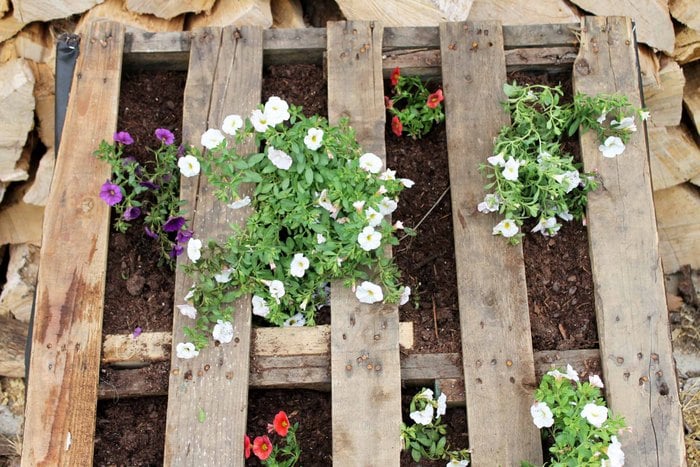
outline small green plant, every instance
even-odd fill
[[[424,136],[432,129],[433,125],[444,121],[445,116],[442,109],[443,93],[441,88],[431,94],[419,77],[402,75],[398,66],[393,71],[391,76],[392,96],[385,96],[385,105],[392,117],[391,125],[393,133],[399,137],[405,132],[415,139]]]
[[[297,464],[301,455],[301,451],[296,438],[296,432],[299,426],[298,422],[291,426],[288,416],[284,411],[280,411],[274,418],[273,423],[268,425],[268,433],[274,437],[275,435],[281,439],[274,445],[269,436],[265,435],[256,437],[252,443],[248,435],[244,436],[244,453],[246,459],[250,458],[251,452],[260,460],[262,465],[273,467],[291,467]]]
[[[612,417],[599,390],[604,386],[598,375],[591,375],[588,382],[581,382],[577,372],[568,364],[565,374],[558,370],[552,370],[545,375],[535,393],[535,402],[531,408],[533,423],[543,431],[543,435],[554,441],[550,448],[551,460],[546,466],[592,466],[619,467],[624,465],[624,455],[617,437],[624,431],[625,423],[623,417]],[[522,466],[533,466],[524,461]]]
[[[589,96],[578,93],[572,103],[561,103],[563,92],[560,86],[552,87],[541,85],[520,86],[515,83],[503,85],[507,99],[503,104],[511,116],[512,123],[502,128],[495,140],[493,154],[480,169],[490,182],[485,187],[489,192],[477,207],[483,213],[498,212],[505,218],[493,228],[493,235],[501,235],[513,243],[518,243],[523,235],[521,228],[525,219],[534,218],[539,220],[533,231],[548,236],[556,235],[561,226],[560,221],[582,220],[588,193],[598,186],[594,173],[580,173],[581,164],[575,163],[572,156],[562,149],[562,138],[575,134],[580,128],[584,131],[595,130],[601,143],[599,149],[604,157],[615,157],[623,152],[632,132],[637,130],[634,120],[635,112],[643,121],[649,116],[648,112],[633,109],[626,96],[610,95]]]
[[[125,232],[132,226],[132,222],[143,216],[144,234],[159,242],[163,261],[173,267],[174,259],[184,251],[184,246],[192,235],[192,231],[187,229],[182,203],[179,198],[179,176],[178,165],[182,168],[189,160],[183,157],[182,148],[174,145],[174,135],[167,129],[160,128],[155,131],[155,137],[161,144],[156,150],[152,150],[155,161],[141,165],[134,157],[128,155],[128,147],[135,142],[127,131],[116,132],[113,137],[114,143],[101,142],[95,156],[111,165],[112,177],[103,184],[100,191],[100,198],[115,210],[114,228],[119,232]]]
[[[447,428],[440,418],[446,413],[446,396],[442,392],[435,400],[433,390],[422,388],[420,392],[413,397],[410,406],[410,417],[414,423],[410,425],[402,423],[401,430],[401,442],[404,450],[409,450],[414,461],[419,462],[423,459],[438,460],[443,459],[449,461],[447,467],[468,465],[468,450],[451,450],[446,438]]]

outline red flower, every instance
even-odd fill
[[[269,438],[265,435],[256,437],[253,443],[253,453],[261,460],[265,460],[271,455],[273,448],[272,444]]]
[[[393,108],[393,102],[388,96],[384,96],[384,100],[385,106],[388,110],[389,109]]]
[[[290,426],[289,420],[287,415],[284,411],[280,411],[275,417],[273,423],[274,429],[279,436],[286,437]]]
[[[244,435],[244,447],[245,457],[247,460],[250,456],[251,452],[251,444],[250,439],[248,435]]]
[[[438,89],[436,92],[429,95],[426,105],[431,109],[435,109],[444,99],[443,93],[441,89]]]
[[[400,76],[400,68],[398,67],[396,67],[393,71],[391,75],[391,82],[392,86],[396,86],[398,83]]]
[[[392,131],[395,135],[399,137],[402,135],[403,127],[402,123],[399,118],[398,116],[394,116],[392,120],[391,127],[392,125]]]

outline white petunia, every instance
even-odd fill
[[[573,220],[573,215],[568,212],[569,211],[565,211],[563,212],[559,212],[558,211],[557,216],[566,221],[570,221]]]
[[[227,283],[231,280],[231,276],[234,271],[234,269],[230,268],[227,268],[223,269],[218,273],[214,275],[214,278],[217,283]]]
[[[217,147],[225,140],[225,136],[217,129],[208,129],[202,134],[200,142],[202,146],[206,147],[207,149],[211,150]]]
[[[554,423],[553,414],[551,410],[548,405],[544,402],[535,401],[530,410],[533,422],[539,429],[546,427],[551,427]]]
[[[378,226],[381,222],[383,217],[381,213],[377,211],[372,208],[367,208],[365,211],[365,216],[370,227],[374,227]]]
[[[253,314],[258,316],[265,317],[270,313],[270,309],[265,300],[261,296],[254,295],[252,299]]]
[[[622,121],[612,120],[610,125],[616,128],[616,129],[623,130],[631,132],[636,132],[637,128],[634,121],[634,117],[626,117],[621,120]]]
[[[359,166],[361,169],[371,173],[376,174],[380,172],[383,164],[381,159],[373,153],[365,153],[360,157],[359,162]]]
[[[432,404],[428,403],[424,409],[419,411],[418,410],[410,413],[409,415],[412,420],[417,423],[423,425],[427,425],[431,423],[433,418],[434,410]]]
[[[379,212],[383,215],[389,215],[394,212],[397,208],[398,203],[394,200],[387,197],[385,197],[380,201],[379,206]]]
[[[299,326],[305,326],[306,322],[305,318],[301,313],[297,313],[288,319],[284,321],[283,325],[284,327]]]
[[[499,234],[506,238],[512,237],[519,232],[519,228],[513,220],[509,219],[504,219],[495,226],[494,227],[492,233],[494,236]]]
[[[176,306],[182,315],[183,315],[191,319],[196,319],[197,314],[197,310],[194,306],[187,304],[183,304],[185,305],[178,305]]]
[[[269,293],[276,301],[279,305],[280,300],[279,299],[285,295],[285,289],[284,284],[278,280],[274,280],[269,283]]]
[[[559,183],[565,186],[566,194],[578,187],[581,182],[580,175],[576,169],[572,171],[568,171],[561,174],[554,175],[553,178]]]
[[[376,193],[379,195],[383,195],[387,193],[388,190],[386,189],[385,185],[380,185],[380,186]]]
[[[266,131],[270,125],[268,118],[260,109],[254,109],[251,114],[250,120],[256,132],[262,133]]]
[[[195,156],[191,155],[187,155],[178,159],[178,166],[182,175],[186,177],[190,177],[198,175],[200,172],[200,164],[198,160]]]
[[[396,230],[403,230],[404,228],[403,222],[399,220],[393,224],[393,228]]]
[[[487,194],[482,202],[478,204],[477,208],[479,212],[486,213],[499,211],[500,203],[501,199],[499,195],[495,194]]]
[[[404,286],[399,300],[399,304],[400,306],[406,304],[409,300],[411,292],[411,287],[409,286]]]
[[[316,236],[317,242],[317,244],[322,244],[326,242],[326,237],[319,233],[318,232]]]
[[[295,277],[303,277],[310,264],[309,260],[301,253],[296,253],[293,258],[291,262],[290,269],[290,274]]]
[[[380,180],[395,180],[396,171],[395,170],[387,169],[386,171],[382,172],[380,176],[379,177]]]
[[[324,132],[318,128],[310,128],[307,133],[304,139],[304,143],[309,150],[314,151],[318,149],[322,144]]]
[[[441,393],[437,400],[437,406],[436,417],[440,417],[440,416],[445,414],[446,412],[446,403],[447,397],[445,393]]]
[[[589,375],[589,384],[592,386],[599,388],[604,388],[604,385],[599,375]]]
[[[469,460],[464,459],[460,460],[452,459],[446,465],[446,467],[467,467],[469,464]]]
[[[381,233],[374,230],[373,226],[366,226],[358,236],[358,242],[364,251],[371,251],[376,249],[380,246],[382,237]]]
[[[217,320],[217,323],[214,327],[212,333],[212,337],[217,341],[221,343],[229,343],[233,338],[234,332],[232,323],[228,321]]]
[[[640,119],[643,121],[647,121],[650,117],[650,112],[648,111],[640,111]]]
[[[585,405],[581,413],[581,417],[585,418],[590,424],[598,428],[600,428],[607,419],[608,417],[608,411],[607,407],[603,406],[599,406],[592,402]]]
[[[522,164],[522,162],[511,157],[510,157],[504,166],[502,173],[505,179],[511,181],[517,181],[519,173],[519,169]]]
[[[184,298],[185,301],[189,301],[190,300],[194,297],[195,287],[193,286],[188,292]]]
[[[599,146],[599,150],[605,158],[613,158],[623,153],[625,149],[625,145],[619,137],[615,136],[609,136],[604,142],[604,143]]]
[[[195,263],[200,259],[201,255],[202,241],[194,238],[190,238],[187,245],[187,254],[189,259],[194,263]]]
[[[194,344],[190,342],[184,343],[178,343],[176,346],[176,354],[178,358],[185,359],[190,359],[198,356],[199,352],[196,348]]]
[[[281,150],[276,149],[271,145],[268,150],[268,159],[278,168],[284,170],[289,170],[292,164],[293,160],[288,154]]]
[[[625,459],[625,455],[621,448],[621,444],[618,440],[617,436],[612,435],[610,439],[611,443],[608,447],[606,453],[608,457],[608,461],[604,465],[602,461],[600,466],[615,467],[620,467],[624,466]]]
[[[372,304],[383,300],[383,293],[381,287],[378,285],[368,281],[363,281],[356,289],[355,294],[359,301],[362,303]]]
[[[237,115],[229,115],[225,117],[222,126],[222,131],[227,134],[231,135],[235,135],[237,131],[243,127],[243,121],[241,116]]]
[[[234,209],[238,209],[242,208],[251,204],[251,199],[248,195],[243,198],[237,200],[232,203],[227,205],[229,208]]]
[[[567,364],[566,373],[566,378],[572,381],[578,382],[580,381],[578,373],[573,368],[570,364]]]
[[[289,119],[290,115],[288,111],[289,107],[288,103],[276,96],[273,96],[269,98],[264,107],[264,113],[270,125],[274,126]]]
[[[409,188],[413,187],[415,183],[413,180],[406,178],[402,178],[398,180],[405,186],[403,187]]]
[[[502,152],[498,154],[487,158],[487,160],[492,166],[496,166],[497,165],[501,167],[505,166],[504,154]]]
[[[556,234],[560,229],[561,225],[556,222],[556,217],[551,217],[549,218],[540,218],[538,224],[530,231],[534,233],[539,232],[544,236],[552,236]]]
[[[339,207],[332,204],[328,195],[328,190],[324,189],[318,196],[317,202],[320,206],[328,211],[333,219],[336,219],[339,212]]]
[[[607,117],[607,113],[605,112],[604,112],[597,118],[597,122],[600,124],[603,124]]]
[[[433,390],[425,388],[418,396],[419,398],[432,401],[434,396]]]
[[[568,377],[563,373],[561,373],[558,369],[554,369],[547,372],[546,374],[551,376],[555,378],[557,381]]]

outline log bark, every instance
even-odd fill
[[[27,134],[33,128],[35,100],[33,95],[34,77],[30,67],[22,58],[0,65],[0,181],[11,181],[16,180],[15,165],[20,158],[27,138]]]
[[[700,175],[700,151],[691,134],[684,125],[676,127],[651,127],[648,132],[650,145],[652,180],[654,190],[663,190],[683,183]]]
[[[47,0],[13,0],[13,16],[18,20],[26,24],[36,21],[48,21],[61,18],[66,18],[79,13],[82,13],[101,3],[101,0],[65,0],[61,1]]]
[[[663,56],[660,62],[661,67],[659,71],[660,83],[659,87],[654,85],[657,83],[649,83],[643,79],[644,88],[645,104],[651,112],[651,123],[656,126],[675,126],[679,124],[682,116],[683,92],[685,81],[683,71],[676,61]]]
[[[654,201],[656,209],[659,232],[659,249],[663,264],[664,272],[668,274],[678,271],[683,264],[690,264],[693,269],[700,267],[700,197],[697,193],[697,189],[689,184],[683,184],[664,190],[654,192]]]
[[[8,316],[23,322],[28,322],[29,320],[34,297],[39,266],[39,247],[35,245],[26,244],[14,244],[9,247],[9,261],[7,273],[7,281],[0,295],[0,316]]]
[[[700,4],[695,0],[671,0],[669,5],[671,14],[678,21],[696,30],[700,30]]]
[[[301,2],[300,0],[271,0],[271,9],[273,20],[273,28],[305,28],[305,24]]]
[[[474,0],[469,16],[470,21],[485,21],[496,20],[505,25],[534,24],[577,23],[581,20],[576,11],[565,1],[557,0],[532,1],[528,0]]]
[[[673,58],[678,61],[678,63],[683,64],[700,59],[700,31],[685,27],[676,34],[673,54]]]
[[[238,0],[236,1],[222,1],[216,2],[210,12],[207,12],[196,15],[189,15],[185,25],[185,30],[193,30],[198,28],[211,27],[224,27],[233,24],[237,26],[259,26],[263,28],[267,28],[271,27],[273,23],[270,0]]]
[[[128,10],[134,13],[141,14],[149,14],[161,18],[169,20],[186,13],[199,13],[205,11],[210,11],[216,0],[190,0],[185,2],[168,0],[126,0],[125,5]]]
[[[89,23],[97,19],[107,19],[116,21],[126,26],[140,29],[151,32],[163,32],[182,31],[184,24],[184,16],[180,16],[170,20],[168,20],[151,15],[143,14],[138,14],[127,10],[121,0],[107,0],[99,5],[89,10],[86,14],[82,16],[76,28],[76,33],[85,34],[89,27]]]
[[[349,20],[378,20],[385,26],[437,26],[440,22],[449,20],[454,21],[465,20],[468,16],[474,0],[460,0],[456,1],[438,0],[433,1],[429,0],[337,0],[337,4],[345,17]]]
[[[0,354],[0,376],[20,378],[25,377],[25,351],[28,329],[27,324],[7,316],[0,316],[0,346],[3,350]]]
[[[686,77],[686,84],[683,93],[683,103],[685,108],[692,120],[696,134],[700,134],[700,62],[698,62],[684,67],[684,73]]]

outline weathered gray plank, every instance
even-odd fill
[[[399,347],[399,319],[397,305],[361,305],[350,289],[343,287],[341,280],[332,283],[331,304],[332,313],[331,332],[332,413],[333,427],[333,459],[335,465],[398,465],[400,452],[401,394]],[[347,116],[364,150],[385,158],[384,132],[385,116],[381,61],[382,26],[367,22],[328,23],[328,72],[329,120],[336,124],[342,116]],[[368,449],[368,446],[381,446],[381,449]]]
[[[251,317],[250,297],[243,297],[234,304],[234,340],[230,343],[204,349],[196,359],[182,361],[174,355],[171,360],[165,454],[165,465],[236,465],[242,462],[247,407]],[[209,128],[220,128],[223,118],[230,113],[246,115],[260,102],[262,78],[262,30],[251,27],[229,27],[222,29],[204,29],[194,34],[184,106],[183,139],[197,142],[202,132]],[[249,209],[230,210],[222,203],[217,202],[204,178],[192,181],[183,186],[182,195],[188,199],[192,208],[195,236],[202,239],[223,239],[228,235],[230,224],[242,225],[249,214]],[[190,323],[176,310],[173,328],[173,343],[184,341],[183,326]],[[190,280],[179,271],[176,277],[176,304],[181,303],[190,285]],[[247,143],[243,150],[254,150],[254,143]],[[198,416],[202,412],[207,415],[204,421]]]
[[[522,247],[509,245],[503,238],[491,235],[492,227],[498,222],[497,215],[483,215],[475,207],[483,198],[483,179],[477,168],[491,153],[493,138],[508,119],[500,104],[504,97],[501,88],[506,79],[505,59],[501,24],[489,22],[477,23],[441,23],[442,74],[445,93],[446,123],[454,234],[464,374],[467,398],[469,435],[474,465],[516,465],[523,460],[541,464],[542,458],[539,430],[532,424],[529,412],[535,380]]]
[[[595,134],[591,132],[581,137],[581,149],[586,170],[596,172],[602,181],[602,187],[589,195],[587,215],[597,321],[607,401],[613,411],[625,417],[632,430],[620,437],[628,465],[685,465],[682,420],[666,308],[663,273],[660,260],[645,135],[641,128],[632,137],[623,154],[613,159],[603,158],[599,152]],[[617,93],[627,95],[635,106],[640,104],[634,36],[630,20],[621,18],[586,17],[582,28],[581,49],[574,67],[574,90],[588,94]]]

